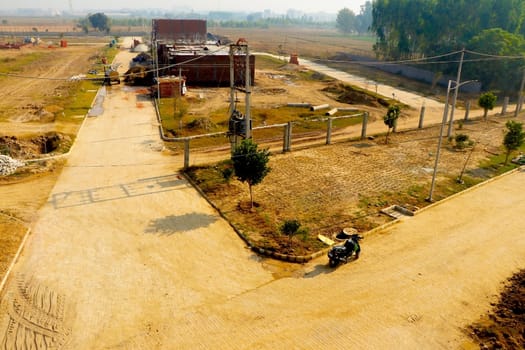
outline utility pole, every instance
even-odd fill
[[[247,139],[252,137],[251,132],[251,80],[250,57],[247,42],[243,39],[239,39],[236,44],[231,44],[229,53],[230,63],[230,98],[229,117],[230,119],[229,132],[232,154],[237,142],[237,137],[241,136]],[[238,63],[244,53],[245,57],[245,64],[244,78],[245,85],[243,90],[235,86],[235,66],[236,68],[235,61],[236,54],[239,58]],[[236,96],[235,92],[237,89],[243,91],[245,94],[245,112],[243,116],[237,109],[236,111]],[[237,123],[242,124],[241,131],[236,127]],[[239,73],[243,72],[239,68]]]
[[[444,125],[446,124],[448,113],[448,104],[449,94],[451,87],[451,79],[448,82],[447,92],[444,110],[443,117],[440,129],[440,135],[439,133],[438,143],[435,160],[432,179],[431,186],[428,198],[426,200],[429,202],[433,202],[433,193],[435,185],[437,170],[440,154]],[[459,86],[456,87],[459,88]]]
[[[229,117],[231,117],[235,108],[235,76],[234,71],[235,73],[234,58],[234,44],[230,45],[229,57],[230,65],[230,100],[229,113]]]
[[[522,108],[523,96],[523,91],[525,83],[525,68],[522,68],[523,72],[522,80],[520,86],[520,88],[518,94],[518,99],[516,104],[515,117],[517,117]]]
[[[448,127],[447,137],[450,137],[451,135],[454,118],[454,112],[456,104],[458,92],[459,90],[461,76],[462,66],[464,58],[465,49],[463,48],[461,52],[461,56],[457,74],[456,85],[458,88],[455,89],[454,94],[450,115],[450,119]]]
[[[245,66],[246,70],[245,71],[245,121],[246,137],[247,139],[251,138],[251,81],[250,58],[248,46],[246,43],[245,53],[246,57]]]

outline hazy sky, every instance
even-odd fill
[[[20,0],[12,1],[2,0],[2,8],[6,10],[20,8],[50,8],[64,10],[68,10],[70,1],[74,10],[93,9],[149,8],[150,9],[163,8],[169,10],[183,7],[199,11],[208,11],[212,10],[252,12],[260,11],[268,9],[278,13],[285,13],[288,9],[292,8],[301,10],[305,12],[314,12],[323,11],[329,13],[336,13],[343,8],[346,7],[358,14],[360,7],[366,0],[264,0],[246,0],[242,1],[236,0],[160,0],[44,0]]]

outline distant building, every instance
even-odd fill
[[[205,20],[167,19],[153,19],[152,24],[152,42],[156,48],[156,56],[160,76],[178,76],[185,77],[188,85],[196,85],[220,87],[230,86],[230,59],[228,46],[222,46],[219,41],[208,41],[207,24]],[[235,85],[245,86],[246,78],[246,55],[235,54],[234,59],[234,75]],[[255,73],[255,56],[250,54],[249,60],[250,83],[254,85]]]
[[[202,45],[206,44],[207,36],[207,24],[206,20],[194,19],[153,19],[152,24],[153,40],[171,44],[198,45]]]

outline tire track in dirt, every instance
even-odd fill
[[[0,328],[0,334],[3,334],[3,338],[0,343],[0,349],[54,349],[59,348],[64,345],[71,330],[64,325],[65,305],[65,297],[32,278],[28,279],[21,275],[10,291],[12,302],[7,307],[7,313],[4,319],[6,325],[4,329]]]

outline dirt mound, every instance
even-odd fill
[[[489,315],[487,320],[484,320],[472,326],[472,334],[474,339],[480,344],[480,348],[485,349],[525,349],[525,270],[522,270],[509,280],[510,284],[505,289],[501,295],[499,303],[494,308],[493,313]]]
[[[19,138],[15,136],[0,136],[0,153],[14,158],[25,159],[37,158],[43,154],[48,154],[55,151],[65,144],[71,141],[68,136],[54,132],[50,132],[45,134],[40,135],[30,138]]]
[[[376,97],[365,91],[350,85],[339,83],[326,87],[323,91],[334,95],[334,98],[339,102],[350,104],[358,104],[370,106],[374,107],[378,107],[382,106],[387,107],[389,106],[389,102],[382,98]]]
[[[263,88],[256,91],[259,92],[257,93],[272,95],[277,95],[284,94],[286,93],[286,89],[282,88]]]

